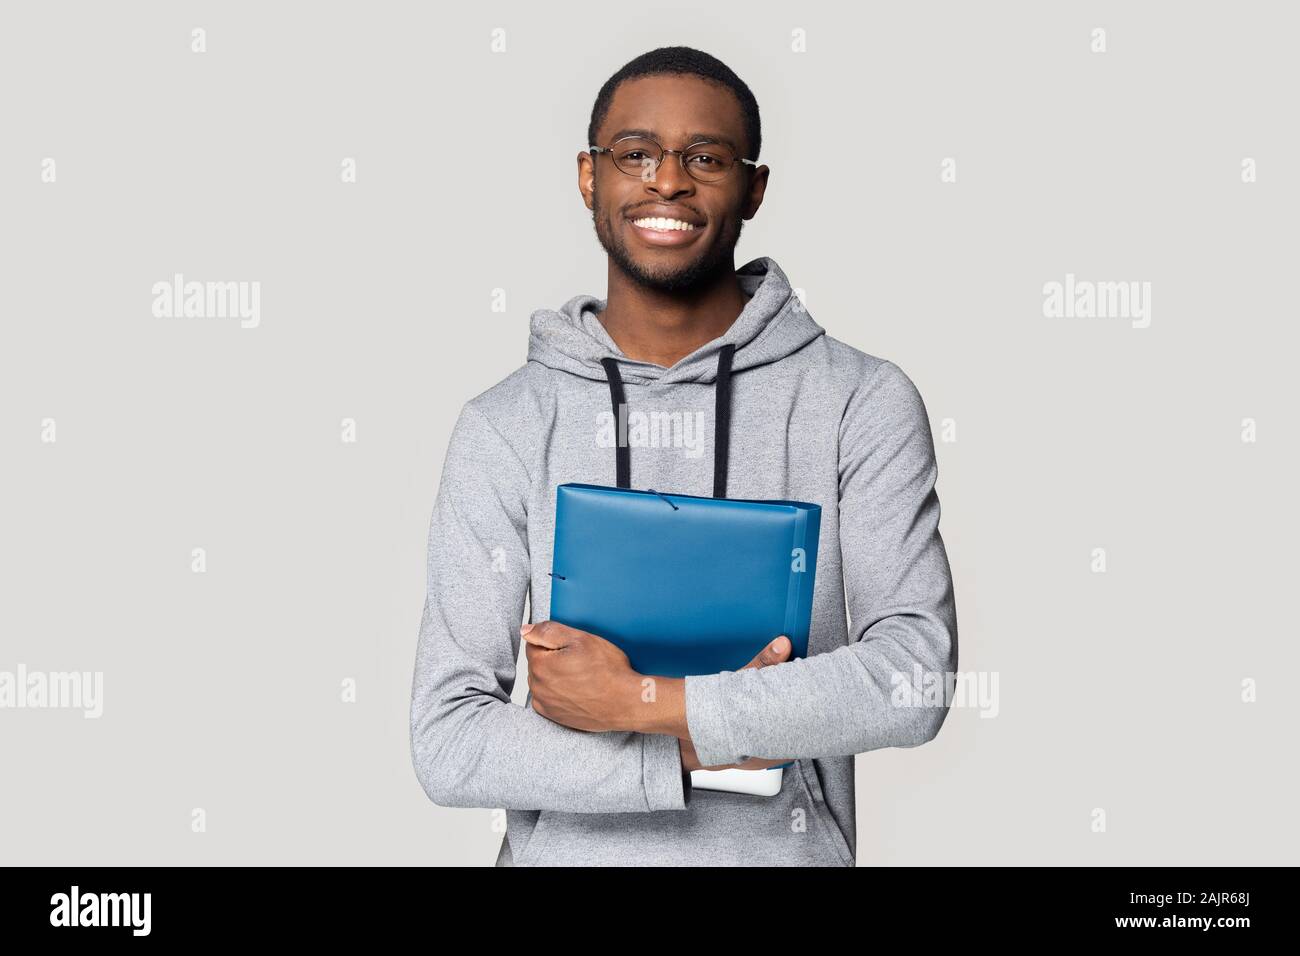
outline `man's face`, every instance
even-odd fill
[[[662,164],[642,177],[628,175],[616,167],[608,154],[579,154],[580,188],[591,211],[598,240],[621,270],[643,286],[669,293],[690,291],[715,276],[720,268],[734,268],[734,250],[745,219],[752,218],[762,201],[768,170],[737,164],[721,181],[702,183],[687,175],[676,153],[665,153]],[[693,76],[664,75],[632,79],[619,85],[594,145],[608,146],[631,131],[648,132],[664,149],[683,149],[705,138],[734,145],[738,156],[748,157],[741,106],[729,89]],[[636,225],[634,220],[648,218],[676,219],[694,226],[689,230],[658,230]]]

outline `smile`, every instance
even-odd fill
[[[641,228],[650,229],[657,231],[669,231],[674,230],[689,231],[695,229],[694,225],[677,219],[661,218],[643,218],[633,220],[633,224]]]
[[[703,231],[703,227],[679,219],[656,217],[644,217],[629,220],[634,234],[646,244],[658,247],[678,247],[693,243]]]

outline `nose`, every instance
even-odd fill
[[[669,199],[694,193],[694,181],[686,172],[682,164],[679,152],[665,152],[653,178],[646,181],[647,190],[665,199]]]

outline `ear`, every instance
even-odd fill
[[[766,165],[762,165],[753,169],[750,174],[750,179],[742,211],[742,219],[751,220],[757,213],[763,201],[770,171]]]
[[[594,157],[591,153],[584,151],[577,154],[578,174],[578,185],[587,209],[591,211],[594,207],[594,178],[595,172]]]

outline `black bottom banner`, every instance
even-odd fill
[[[693,918],[701,921],[700,931],[716,936],[721,906],[731,911],[726,932],[765,931],[802,922],[850,933],[859,925],[864,945],[887,927],[891,938],[934,941],[1104,937],[1181,945],[1199,939],[1226,945],[1274,934],[1290,920],[1281,911],[1295,877],[1294,868],[860,868],[848,871],[730,870],[723,876],[707,869],[601,871],[599,883],[588,884],[589,872],[571,869],[533,884],[527,876],[431,868],[57,868],[1,869],[0,921],[4,939],[100,945],[115,942],[146,946],[148,940],[204,943],[285,940],[299,944],[318,940],[333,946],[432,931],[431,947],[458,928],[488,944],[516,941],[501,932],[484,941],[480,908],[521,935],[542,924],[523,915],[561,916],[565,925],[590,919],[586,933],[615,919],[642,940],[658,929],[677,935],[691,932]]]

